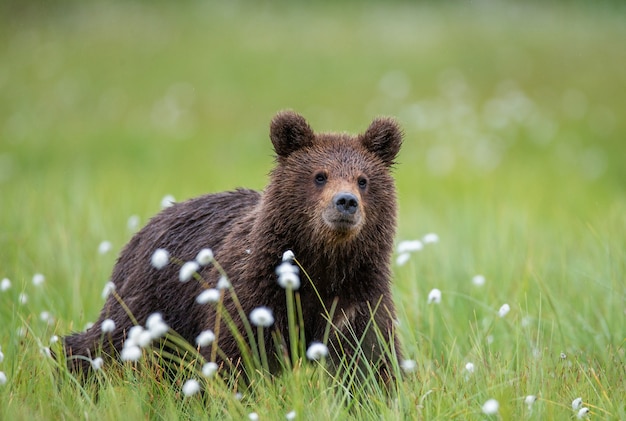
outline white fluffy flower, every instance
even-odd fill
[[[0,283],[0,291],[6,291],[11,288],[11,281],[7,278],[3,278],[1,282]]]
[[[200,268],[199,264],[195,261],[188,261],[182,265],[179,275],[179,280],[182,282],[186,282],[190,280],[194,273],[196,273],[199,269]]]
[[[300,285],[300,279],[298,273],[298,267],[288,262],[283,262],[276,270],[278,277],[278,283],[282,288],[295,290],[299,289]]]
[[[115,284],[112,282],[110,281],[106,283],[104,287],[101,295],[103,299],[106,299],[114,290],[115,292]]]
[[[510,309],[510,308],[509,304],[506,304],[506,303],[502,305],[498,311],[498,314],[501,318],[505,316],[509,313]]]
[[[398,244],[397,248],[397,252],[401,254],[404,253],[419,251],[423,249],[423,243],[419,240],[409,240],[407,241],[403,241]]]
[[[168,251],[162,248],[157,248],[154,252],[151,257],[151,265],[157,269],[161,269],[165,267],[169,262],[170,255]]]
[[[410,253],[406,252],[406,253],[400,253],[396,259],[396,263],[398,266],[402,266],[408,262],[410,258]]]
[[[92,368],[96,371],[97,371],[101,368],[103,364],[103,359],[100,357],[98,357],[90,361],[91,363]]]
[[[32,282],[35,286],[39,286],[41,285],[45,282],[45,278],[43,274],[39,273],[37,273],[33,276],[32,281]]]
[[[101,329],[102,333],[110,333],[114,331],[116,326],[114,320],[113,320],[109,318],[104,320],[101,324]]]
[[[7,378],[5,373],[1,371],[0,372],[0,386],[2,386],[6,384],[7,382]]]
[[[471,362],[467,362],[465,366],[465,370],[469,373],[474,373],[475,369],[475,367],[473,363]]]
[[[120,354],[120,359],[123,361],[137,361],[141,358],[142,352],[140,347],[136,345],[127,346],[125,344]]]
[[[590,411],[589,408],[585,407],[582,407],[577,413],[577,418],[580,419],[586,418]]]
[[[198,381],[194,379],[188,379],[184,384],[182,388],[182,391],[185,396],[191,396],[199,392],[200,390],[200,385]]]
[[[213,252],[210,248],[204,248],[198,253],[195,260],[201,266],[205,266],[209,264],[213,261],[214,257]]]
[[[167,208],[172,206],[175,204],[175,200],[174,196],[167,194],[169,195],[164,196],[161,201],[161,207],[163,208]]]
[[[215,303],[219,301],[220,297],[221,294],[219,290],[214,288],[210,288],[205,290],[196,297],[196,302],[199,304]]]
[[[483,404],[482,408],[482,412],[487,415],[492,415],[497,413],[499,408],[499,404],[497,400],[493,399],[489,399]]]
[[[218,290],[222,290],[227,289],[231,287],[231,284],[227,277],[222,275],[219,279],[216,286]]]
[[[0,348],[0,363],[2,363],[4,359],[4,355],[1,350]]]
[[[271,326],[274,322],[274,318],[270,309],[266,307],[258,307],[253,310],[250,314],[250,321],[256,326],[267,327]]]
[[[472,277],[472,284],[476,286],[480,286],[484,285],[486,280],[484,276],[479,274]]]
[[[428,233],[422,238],[422,242],[425,244],[429,244],[436,243],[439,241],[439,236],[435,233]]]
[[[306,352],[306,355],[309,360],[318,360],[327,356],[329,352],[327,346],[322,343],[318,342],[312,342],[309,346]]]
[[[292,250],[288,250],[284,252],[282,256],[282,261],[285,262],[290,262],[294,260],[295,258],[295,256]]]
[[[26,304],[28,301],[28,295],[25,293],[20,293],[18,297],[18,302],[22,305]]]
[[[154,340],[163,337],[169,330],[169,326],[164,322],[160,313],[153,313],[146,319],[146,327],[152,340]]]
[[[406,372],[414,372],[416,369],[417,365],[415,360],[408,359],[404,360],[400,363],[401,368]]]
[[[248,414],[248,419],[252,420],[250,421],[255,421],[259,420],[259,416],[256,412],[252,412]]]
[[[128,218],[127,222],[127,226],[128,230],[133,232],[136,231],[139,226],[140,222],[140,217],[137,215],[132,215]]]
[[[104,254],[108,253],[112,248],[112,245],[110,241],[103,241],[99,244],[98,249],[98,253],[103,255]]]
[[[435,288],[430,291],[430,292],[428,296],[428,304],[433,303],[438,304],[441,302],[442,294],[440,290],[436,288]]]
[[[212,343],[215,339],[215,334],[210,330],[203,330],[196,338],[196,344],[202,347],[206,346]]]
[[[529,395],[527,396],[526,396],[524,401],[525,403],[528,407],[530,409],[536,400],[537,399],[535,395]]]
[[[285,415],[285,417],[288,421],[295,420],[296,416],[296,414],[295,410],[293,410],[289,412]]]
[[[578,397],[572,401],[571,406],[573,410],[577,410],[581,408],[583,403],[583,401],[581,397]]]
[[[203,365],[202,370],[203,375],[208,378],[212,378],[216,373],[218,370],[218,365],[214,362],[207,362],[207,363]]]

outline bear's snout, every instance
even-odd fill
[[[346,192],[342,192],[334,196],[333,201],[335,205],[337,210],[341,213],[347,215],[354,215],[358,209],[359,204],[358,199],[354,194]]]

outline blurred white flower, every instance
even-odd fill
[[[430,291],[430,292],[428,296],[428,304],[433,303],[438,304],[441,302],[442,294],[440,290],[436,288],[435,288]]]
[[[2,386],[6,384],[7,382],[7,378],[5,373],[1,371],[0,372],[0,386]]]
[[[114,290],[115,292],[115,284],[112,282],[110,281],[106,283],[104,287],[101,295],[103,299],[106,299]]]
[[[96,371],[97,371],[101,368],[103,364],[103,359],[100,357],[98,357],[90,361],[91,363],[92,368]]]
[[[179,278],[181,282],[186,282],[190,280],[194,273],[198,271],[200,267],[197,262],[193,261],[188,261],[182,265],[181,270],[180,268]]]
[[[397,258],[396,259],[396,263],[398,266],[402,266],[408,262],[410,258],[410,253],[406,252],[408,253],[405,253],[399,254]]]
[[[139,226],[140,222],[140,217],[137,215],[132,215],[128,218],[127,225],[128,230],[133,232],[137,230]]]
[[[161,201],[161,207],[163,208],[167,208],[172,206],[175,204],[175,200],[174,196],[167,194],[169,195],[164,196]]]
[[[484,285],[486,280],[484,276],[479,274],[472,277],[472,284],[476,286],[480,286]]]
[[[401,361],[400,365],[402,369],[406,372],[414,372],[417,367],[416,360],[407,359],[402,361]]]
[[[157,269],[161,269],[165,267],[169,262],[170,255],[168,251],[162,248],[157,248],[154,252],[151,257],[151,265]]]
[[[54,318],[49,311],[42,311],[40,314],[40,320],[49,324],[53,324],[54,322]]]
[[[560,358],[564,360],[565,359],[567,358],[567,355],[563,352],[560,353]]]
[[[295,258],[295,256],[292,250],[288,250],[284,252],[282,256],[282,261],[285,262],[290,262],[294,260]]]
[[[216,286],[218,290],[222,290],[227,289],[231,287],[231,283],[230,282],[226,276],[222,275],[219,279]]]
[[[253,421],[257,421],[259,419],[259,415],[255,412],[252,412],[248,414],[248,418]]]
[[[53,335],[50,339],[50,344],[53,344],[58,342],[59,341],[59,337],[57,335]]]
[[[581,407],[577,413],[577,418],[580,419],[586,418],[590,411],[589,408],[585,407]]]
[[[571,406],[573,410],[577,410],[581,408],[582,407],[583,401],[581,397],[577,397],[572,401]]]
[[[218,302],[221,294],[219,290],[214,288],[210,288],[205,290],[199,294],[196,298],[196,302],[199,304],[214,303]]]
[[[250,314],[250,319],[252,323],[256,326],[267,327],[271,326],[274,322],[274,318],[270,309],[266,307],[258,307],[253,310]]]
[[[419,240],[407,240],[399,243],[398,242],[397,251],[399,254],[412,252],[419,251],[423,249],[423,243]]]
[[[26,304],[28,301],[28,295],[25,293],[20,293],[18,297],[18,302],[22,305]]]
[[[213,261],[214,257],[213,252],[210,248],[203,248],[197,255],[195,261],[201,266],[205,266],[209,264]]]
[[[51,351],[49,347],[41,347],[40,349],[40,353],[46,357],[51,358],[52,356],[52,355]]]
[[[101,324],[101,329],[102,333],[109,333],[113,332],[116,326],[114,320],[113,320],[109,318],[104,320]]]
[[[525,403],[528,407],[528,409],[531,409],[532,406],[536,400],[537,399],[535,395],[529,395],[527,396],[526,396],[524,401]]]
[[[436,243],[439,241],[439,236],[435,233],[428,233],[422,238],[422,242],[425,244],[429,244]]]
[[[290,421],[295,419],[296,417],[296,412],[293,410],[286,414],[285,418]]]
[[[278,283],[282,288],[296,290],[300,287],[299,268],[295,265],[289,262],[283,262],[276,268],[276,272],[278,276]]]
[[[200,391],[200,385],[198,381],[194,379],[188,379],[184,384],[182,388],[182,392],[186,397],[194,395]]]
[[[44,275],[40,273],[37,273],[33,276],[32,281],[33,285],[38,286],[42,285],[45,281],[45,279]]]
[[[109,252],[112,249],[112,245],[110,241],[103,241],[99,244],[98,249],[98,253],[101,254],[105,254]]]
[[[169,327],[164,321],[160,313],[156,312],[151,314],[146,321],[146,327],[152,340],[154,340],[162,337],[169,331]]]
[[[509,313],[510,309],[510,308],[509,304],[506,304],[506,303],[502,305],[498,311],[498,314],[500,318],[504,317]]]
[[[499,408],[499,404],[497,400],[493,399],[489,399],[483,404],[482,408],[482,412],[487,415],[492,415],[497,413]]]
[[[205,364],[204,364],[202,368],[202,372],[204,376],[208,378],[212,378],[218,370],[218,365],[214,362],[209,362]]]
[[[11,288],[11,281],[7,278],[3,278],[1,282],[0,283],[0,291],[6,291]]]
[[[327,346],[322,343],[318,342],[312,342],[309,346],[306,352],[306,355],[309,360],[318,360],[327,356],[329,352]]]
[[[196,338],[196,344],[202,347],[206,346],[212,343],[215,339],[215,334],[210,330],[203,330]]]
[[[0,350],[0,363],[2,363],[4,359],[4,355],[1,350],[1,347]]]
[[[475,367],[473,363],[471,362],[467,362],[465,366],[465,370],[469,373],[474,373],[475,369]]]
[[[137,361],[141,358],[142,352],[140,347],[136,345],[126,346],[126,342],[120,354],[120,359],[123,361]]]

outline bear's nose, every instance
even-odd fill
[[[357,211],[358,207],[358,199],[355,195],[351,193],[343,192],[344,193],[339,193],[333,198],[337,210],[343,214],[347,214],[352,215]]]

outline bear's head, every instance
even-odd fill
[[[392,118],[376,118],[363,134],[357,135],[341,133],[315,133],[303,117],[294,112],[285,111],[276,115],[271,124],[270,137],[276,153],[277,164],[272,172],[269,185],[265,195],[275,209],[274,214],[280,214],[280,221],[274,221],[277,230],[294,231],[291,235],[306,241],[324,241],[328,243],[340,244],[360,238],[375,243],[376,239],[386,241],[395,234],[396,202],[394,181],[391,175],[391,170],[402,143],[402,131]]]

